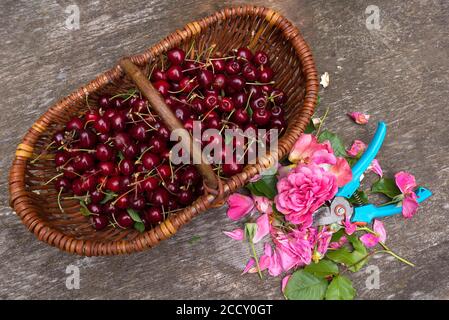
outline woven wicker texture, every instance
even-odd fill
[[[157,227],[143,233],[133,230],[107,228],[101,231],[94,231],[87,218],[79,214],[79,201],[66,199],[61,202],[65,212],[60,211],[57,201],[58,193],[51,183],[44,183],[57,174],[53,161],[50,157],[43,156],[34,161],[35,156],[41,154],[50,142],[55,131],[61,128],[70,118],[87,110],[86,98],[90,105],[95,105],[98,96],[105,94],[115,94],[135,87],[134,83],[125,75],[120,66],[116,66],[54,105],[33,124],[17,148],[9,179],[11,205],[28,229],[36,235],[40,240],[67,252],[90,256],[97,255],[110,255],[135,252],[150,248],[174,234],[182,226],[214,204],[216,196],[211,194],[200,197],[189,207],[177,213],[173,214]],[[258,159],[258,164],[246,166],[243,172],[225,181],[223,187],[225,196],[245,185],[247,181],[258,173],[271,166],[277,159],[285,156],[308,123],[314,111],[317,97],[319,83],[312,54],[296,27],[279,14],[268,8],[249,6],[242,6],[223,10],[201,20],[187,24],[183,29],[175,31],[166,38],[141,54],[130,57],[131,61],[148,74],[155,64],[160,64],[160,55],[174,47],[180,47],[187,51],[193,43],[195,50],[201,51],[215,45],[217,51],[224,52],[243,46],[248,46],[255,51],[261,49],[269,54],[272,68],[275,72],[276,87],[281,88],[288,94],[286,117],[289,126],[279,142],[278,151]]]

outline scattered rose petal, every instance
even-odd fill
[[[373,224],[373,230],[377,235],[380,242],[385,242],[387,236],[386,233],[383,222],[382,222],[379,220],[375,220]]]
[[[383,175],[383,171],[377,159],[374,159],[371,163],[368,169],[376,174],[380,177],[384,176]]]
[[[357,227],[357,225],[351,222],[349,217],[346,217],[344,221],[342,223],[345,228],[345,230],[346,234],[351,235],[356,231]]]
[[[244,239],[244,230],[239,228],[232,231],[223,231],[224,234],[229,237],[235,240],[236,240],[240,241]]]
[[[261,179],[261,175],[260,174],[256,174],[254,177],[249,180],[249,182],[253,183],[256,182]]]
[[[238,193],[235,193],[230,195],[227,201],[229,207],[227,213],[228,217],[233,220],[239,220],[253,210],[254,204],[252,198]]]
[[[405,218],[412,218],[417,211],[418,207],[418,204],[416,194],[413,192],[403,198],[402,205],[402,213],[404,217]]]
[[[367,146],[363,141],[359,140],[354,140],[354,141],[351,147],[347,150],[347,154],[352,157],[355,157],[359,155],[365,151],[367,147]]]
[[[291,275],[288,275],[284,277],[281,282],[281,289],[284,294],[285,290],[285,289],[289,279],[290,279]]]
[[[254,273],[253,270],[254,269],[257,269],[253,267],[255,266],[255,262],[254,258],[250,258],[245,267],[242,273],[242,274],[249,273]],[[257,273],[257,270],[256,271]]]
[[[348,117],[349,116],[358,124],[363,125],[368,123],[370,116],[370,115],[359,112],[350,112],[352,113],[348,113]]]
[[[324,88],[328,87],[330,81],[329,74],[330,73],[326,72],[325,73],[321,75],[321,79],[320,83],[323,87]]]
[[[395,174],[395,180],[396,184],[400,190],[404,195],[406,195],[413,192],[416,187],[416,182],[415,177],[411,174],[407,172],[403,171],[402,171]]]
[[[373,234],[369,233],[366,233],[360,237],[360,240],[366,247],[370,248],[375,246],[379,242],[379,238]]]
[[[257,243],[258,242],[269,233],[270,227],[269,219],[269,215],[265,213],[266,214],[262,214],[257,220],[256,223],[257,225],[257,229],[253,239],[253,243]]]

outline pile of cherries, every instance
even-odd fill
[[[58,172],[53,180],[58,193],[58,203],[61,197],[80,200],[83,214],[90,216],[93,227],[98,231],[109,226],[124,228],[133,228],[142,231],[150,229],[164,220],[169,214],[189,205],[204,192],[202,178],[194,165],[173,165],[170,160],[170,149],[176,143],[170,141],[170,132],[160,118],[153,113],[147,101],[134,91],[113,96],[99,96],[95,107],[89,102],[89,110],[83,115],[70,119],[62,130],[55,133],[53,143],[56,147],[54,162]],[[189,60],[183,50],[178,48],[170,50],[165,57],[165,62],[153,68],[149,77],[152,83],[187,130],[192,131],[195,119],[201,121],[201,130],[209,129],[240,128],[244,131],[249,128],[278,129],[281,133],[286,127],[283,106],[287,98],[284,92],[273,87],[273,74],[267,54],[261,51],[253,53],[245,47],[235,50],[227,56],[215,53],[202,60],[198,57]],[[242,171],[243,165],[234,161],[217,166],[221,175],[231,176]]]

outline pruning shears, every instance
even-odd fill
[[[357,198],[356,190],[359,188],[361,179],[363,178],[363,174],[376,156],[383,143],[386,133],[386,124],[379,121],[377,129],[373,138],[369,145],[361,157],[352,168],[352,180],[345,185],[340,187],[336,195],[329,206],[324,206],[314,212],[314,225],[328,225],[340,222],[348,216],[352,223],[363,225],[370,223],[372,220],[398,214],[402,212],[402,205],[392,204],[377,207],[377,206],[370,204],[355,207],[348,201],[354,194],[354,198]],[[423,187],[419,187],[415,191],[418,203],[422,202],[432,195],[431,191]]]

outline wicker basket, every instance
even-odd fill
[[[161,241],[173,235],[182,226],[198,215],[246,184],[248,180],[274,163],[276,159],[284,157],[307,125],[313,113],[317,98],[319,84],[312,54],[296,27],[278,13],[268,8],[251,6],[243,6],[225,9],[201,20],[187,24],[183,29],[175,31],[166,38],[141,54],[132,56],[99,76],[94,80],[54,105],[34,123],[18,146],[9,177],[10,203],[27,228],[41,240],[68,252],[86,256],[103,255],[111,255],[141,251],[156,245]],[[275,74],[276,86],[283,89],[288,95],[286,114],[288,128],[278,143],[278,151],[258,159],[258,164],[246,166],[243,172],[223,182],[211,180],[211,189],[218,189],[197,199],[192,205],[177,213],[169,216],[165,221],[156,227],[143,233],[137,231],[108,228],[102,231],[95,231],[86,218],[79,211],[79,202],[74,200],[63,200],[64,214],[59,208],[56,200],[58,193],[51,184],[43,184],[56,173],[52,159],[29,160],[34,156],[41,153],[52,138],[53,133],[74,115],[83,113],[86,109],[86,94],[94,104],[97,97],[103,94],[121,92],[137,85],[138,72],[133,74],[132,69],[136,64],[142,72],[146,72],[154,65],[161,54],[174,47],[188,49],[194,39],[196,47],[205,48],[214,43],[219,51],[226,52],[233,48],[248,46],[254,50],[262,49],[269,54]],[[208,169],[202,171],[206,181]],[[149,100],[152,105],[156,97]]]

